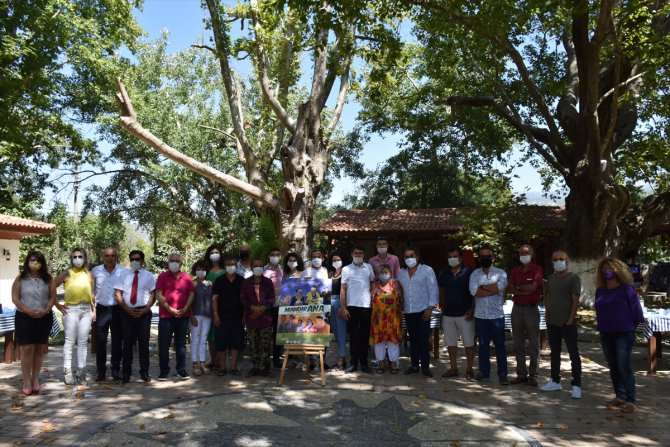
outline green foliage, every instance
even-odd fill
[[[659,235],[648,238],[640,248],[637,254],[636,261],[651,266],[661,262],[670,262],[670,246],[668,236],[657,236]]]
[[[171,250],[184,252],[184,256],[192,250],[199,250],[210,241],[220,241],[232,234],[244,239],[253,233],[256,218],[252,209],[240,194],[233,192],[175,163],[166,160],[156,152],[121,129],[116,123],[117,113],[116,109],[102,122],[102,133],[114,146],[107,161],[115,167],[107,188],[94,187],[86,203],[87,208],[110,212],[119,212],[152,234],[157,248],[155,255],[156,265],[160,267]],[[183,153],[202,161],[219,170],[241,177],[234,142],[229,135],[230,120],[215,57],[208,52],[190,49],[173,54],[166,53],[168,35],[164,35],[160,40],[137,44],[137,62],[124,77],[134,103],[140,122],[163,140]]]
[[[86,124],[91,123],[105,105],[113,102],[109,89],[125,61],[117,53],[123,47],[133,49],[135,40],[142,32],[132,17],[132,8],[140,6],[141,1],[111,0],[96,2],[80,0],[6,0],[0,3],[0,106],[0,212],[7,212],[17,215],[30,216],[33,209],[42,203],[44,188],[49,185],[49,170],[62,165],[74,165],[97,160],[98,151],[93,141],[85,137]]]
[[[57,274],[70,265],[70,253],[75,248],[81,248],[87,251],[89,267],[100,264],[103,260],[102,256],[103,250],[107,247],[119,247],[126,234],[126,228],[118,215],[98,215],[89,213],[82,215],[79,221],[75,221],[63,203],[57,203],[46,218],[46,222],[56,224],[56,230],[48,236],[35,236],[24,238],[21,244],[21,259],[24,259],[29,250],[38,249],[44,253],[52,273]],[[123,261],[123,255],[128,253],[119,252],[120,258]]]

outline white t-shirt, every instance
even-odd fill
[[[347,285],[346,294],[346,305],[349,306],[369,308],[371,306],[370,285],[374,280],[375,276],[372,266],[367,263],[363,263],[360,267],[352,263],[343,268],[342,273],[341,284]]]

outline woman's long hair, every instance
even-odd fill
[[[44,255],[41,251],[33,250],[28,253],[24,261],[22,269],[20,274],[20,278],[25,279],[32,277],[30,274],[31,270],[29,266],[29,261],[31,257],[37,258],[35,259],[42,264],[39,270],[39,275],[42,280],[47,283],[51,282],[52,276],[49,274],[46,260]]]

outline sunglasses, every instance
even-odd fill
[[[130,258],[131,263],[132,262],[137,261],[141,261],[141,258]]]
[[[72,258],[75,259],[83,259],[83,255],[73,255]]]

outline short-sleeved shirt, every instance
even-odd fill
[[[370,285],[374,281],[375,277],[373,269],[369,264],[365,263],[358,267],[353,263],[343,267],[341,285],[347,285],[346,298],[346,305],[356,307],[370,308],[371,304]]]
[[[193,304],[192,302],[191,311],[194,315],[212,318],[212,299],[211,301],[213,286],[209,281],[196,281],[195,286]]]
[[[529,285],[535,283],[538,285],[537,289],[531,294],[527,295],[514,295],[513,300],[515,304],[536,304],[541,301],[541,297],[543,282],[543,272],[541,267],[533,263],[528,263],[526,272],[522,271],[522,266],[518,266],[512,269],[509,280],[509,284],[513,286]]]
[[[554,273],[548,277],[547,284],[547,295],[549,299],[548,305],[549,317],[548,323],[554,326],[563,326],[570,316],[573,303],[573,295],[579,295],[581,292],[581,281],[579,276],[571,271],[564,275],[557,275]]]
[[[160,290],[167,304],[173,308],[178,310],[184,308],[188,301],[189,294],[193,292],[195,288],[191,276],[187,273],[180,271],[176,277],[172,272],[167,271],[160,274],[156,283],[156,290]],[[159,318],[170,318],[174,316],[160,306],[159,313]],[[188,312],[185,316],[191,315]]]
[[[137,300],[135,304],[131,304],[130,300],[131,296],[132,285],[135,275],[135,271],[127,270],[119,280],[115,287],[116,290],[121,290],[123,294],[123,299],[129,308],[146,307],[150,299],[151,293],[156,289],[156,282],[154,276],[146,270],[142,268],[137,273],[138,277]]]
[[[94,278],[94,295],[96,304],[99,304],[103,306],[110,306],[117,305],[115,298],[115,286],[128,269],[116,263],[114,270],[110,272],[105,268],[104,264],[102,264],[94,267],[91,271]]]
[[[481,285],[486,285],[497,284],[500,293],[494,295],[483,297],[475,297],[475,308],[474,317],[480,319],[495,319],[504,318],[504,312],[503,308],[504,302],[504,294],[507,287],[507,275],[505,271],[494,266],[491,266],[487,275],[481,267],[477,269],[470,275],[470,293],[474,296]]]
[[[273,284],[275,291],[275,296],[280,296],[281,287],[283,276],[283,270],[279,265],[266,264],[264,268],[263,276],[271,280]],[[280,303],[280,300],[276,300],[274,306],[278,307]]]
[[[219,276],[214,284],[212,293],[217,296],[217,311],[218,315],[221,320],[241,320],[244,312],[244,309],[240,299],[241,290],[244,279],[241,275],[236,275],[232,281],[225,275]]]
[[[400,265],[398,257],[392,254],[387,253],[386,259],[384,261],[377,255],[369,259],[368,263],[372,266],[375,276],[379,276],[379,269],[382,264],[388,264],[391,268],[391,272],[394,279],[399,277],[400,271]]]
[[[473,307],[473,297],[470,293],[469,288],[469,282],[472,269],[468,266],[462,265],[455,277],[450,267],[445,268],[440,274],[438,281],[438,286],[444,289],[444,306],[441,313],[445,316],[454,317],[459,317],[464,316],[469,309]]]

